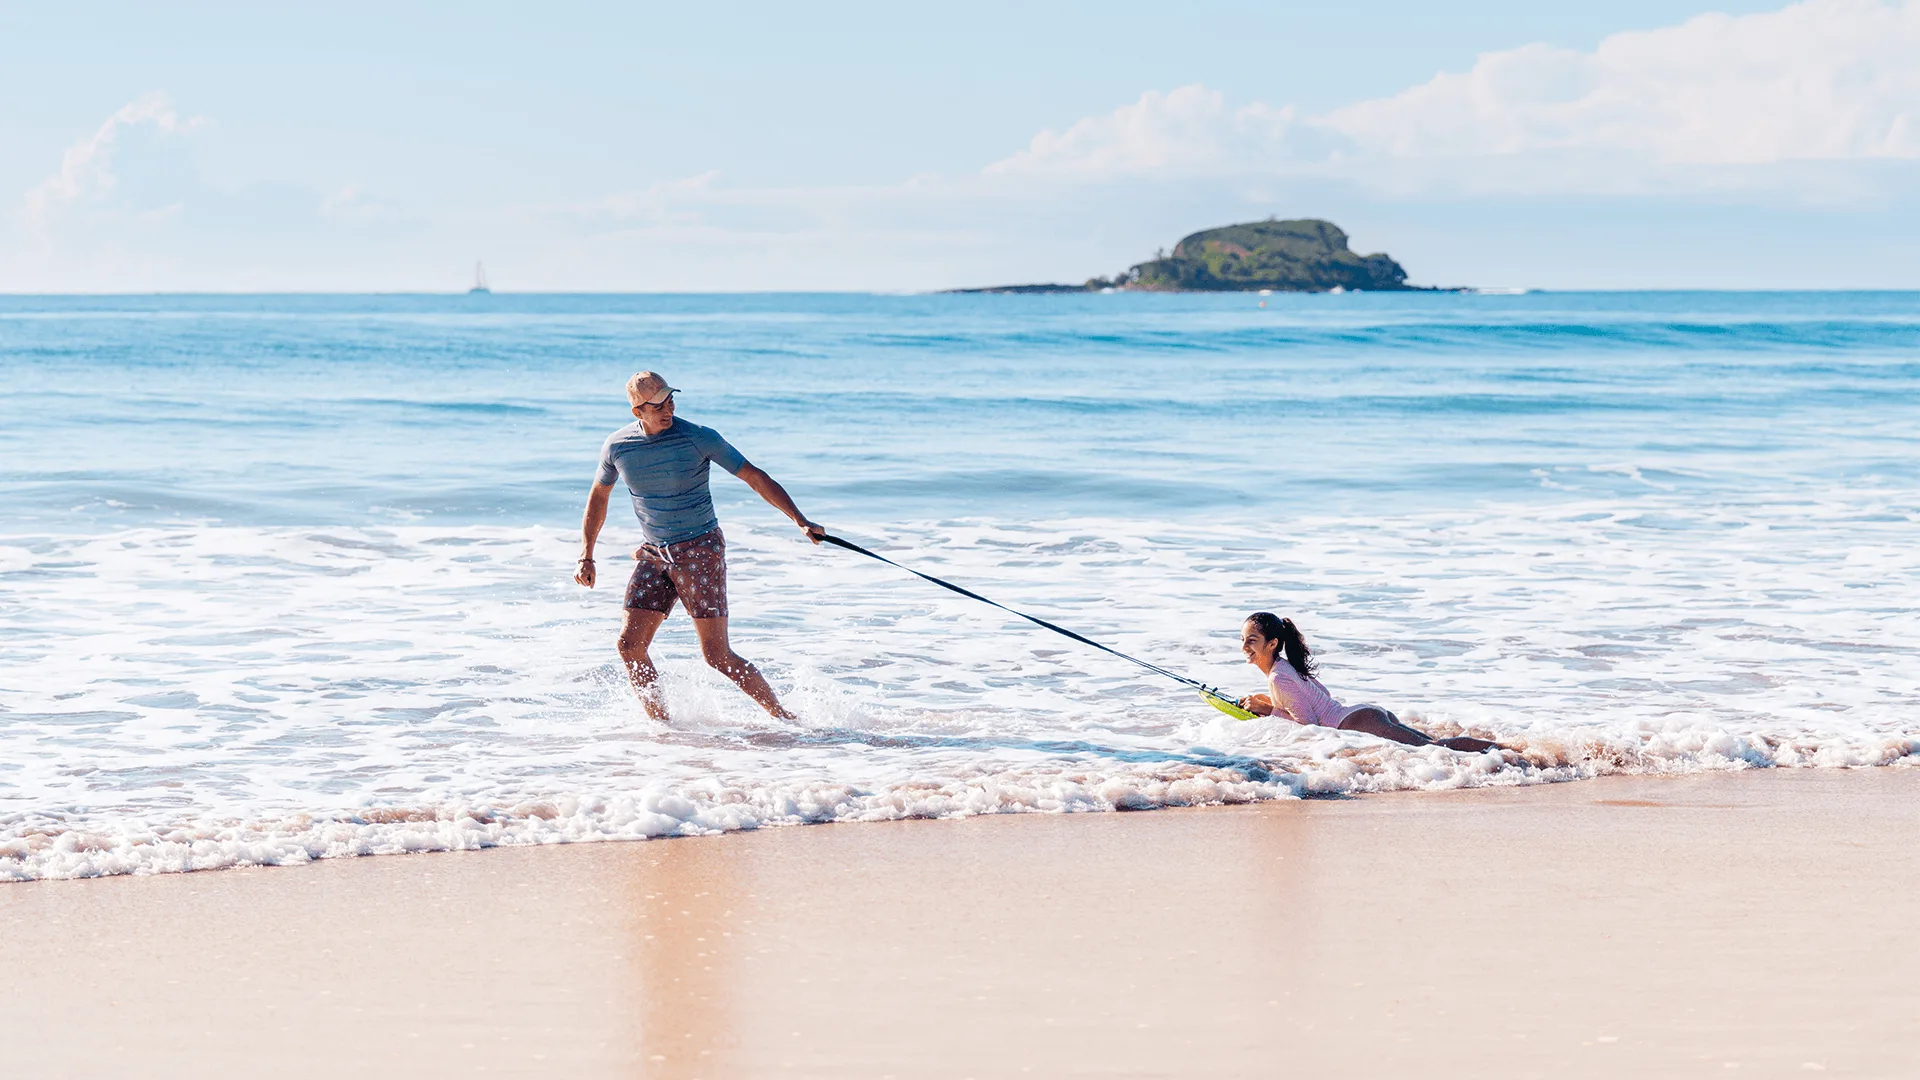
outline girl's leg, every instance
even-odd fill
[[[1493,741],[1465,736],[1456,736],[1434,740],[1435,744],[1451,749],[1464,752],[1477,753],[1492,749],[1506,749]]]
[[[1436,739],[1405,724],[1389,711],[1372,706],[1363,706],[1356,709],[1343,720],[1340,726],[1341,730],[1355,730],[1412,746],[1438,745],[1452,750],[1476,753],[1498,748],[1499,744],[1486,740],[1463,736]]]
[[[1341,730],[1357,731],[1392,741],[1413,746],[1425,746],[1435,741],[1427,735],[1400,722],[1394,714],[1374,706],[1363,706],[1353,710],[1344,718],[1339,726]]]

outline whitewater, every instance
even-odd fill
[[[1920,294],[1472,294],[1236,296],[264,297],[0,298],[0,881],[179,871],[356,855],[711,833],[774,825],[995,813],[1097,811],[1759,767],[1920,767]],[[713,479],[729,549],[734,638],[802,719],[774,722],[701,662],[683,613],[657,640],[673,723],[653,723],[630,696],[611,649],[634,524],[615,500],[597,591],[570,582],[579,515],[602,437],[628,419],[620,386],[641,367],[669,375],[685,418],[717,428],[829,529],[891,557],[1237,694],[1260,689],[1236,648],[1241,617],[1260,608],[1294,616],[1322,654],[1323,678],[1343,702],[1375,701],[1431,732],[1488,735],[1518,750],[1472,755],[1217,713],[1177,684],[851,553],[813,546],[729,476]]]

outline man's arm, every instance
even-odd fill
[[[598,536],[605,522],[612,486],[595,483],[590,491],[582,521],[582,548],[573,580],[591,589],[595,585],[596,577],[593,555]]]
[[[825,533],[824,528],[806,518],[798,509],[784,488],[767,473],[750,464],[745,464],[734,474],[772,506],[790,518],[808,537],[813,543],[818,544]]]

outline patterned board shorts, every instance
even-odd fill
[[[641,549],[645,557],[638,559],[626,591],[624,608],[670,613],[676,599],[683,600],[692,618],[726,617],[728,613],[724,538],[720,529],[716,529],[689,540],[660,547],[650,544]]]

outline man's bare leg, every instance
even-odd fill
[[[658,673],[651,661],[648,650],[657,631],[666,618],[666,613],[640,609],[625,609],[625,621],[617,643],[617,648],[633,689],[651,718],[663,723],[670,719],[658,684]]]
[[[727,616],[709,618],[697,618],[693,621],[705,661],[736,684],[773,717],[785,720],[797,719],[782,706],[768,683],[753,664],[733,651],[729,642]]]

